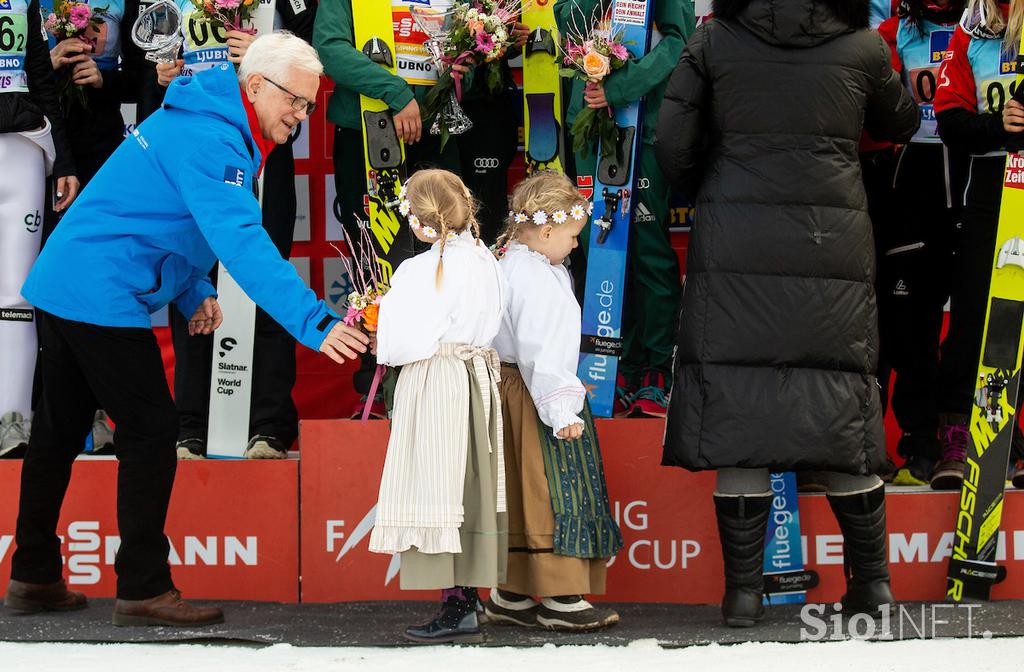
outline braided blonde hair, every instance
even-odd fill
[[[589,201],[576,188],[571,179],[556,171],[547,170],[537,172],[517,185],[513,191],[510,206],[511,210],[506,220],[506,227],[497,240],[495,250],[500,258],[509,242],[516,240],[524,227],[536,227],[532,220],[533,214],[539,210],[550,214],[560,210],[567,212],[574,206],[578,204],[585,208],[589,205]],[[514,220],[517,213],[525,214],[527,218],[526,224],[519,224]],[[553,226],[559,225],[549,218],[548,223]]]
[[[443,272],[443,257],[449,233],[459,234],[468,229],[472,231],[477,244],[481,244],[479,226],[476,217],[478,205],[472,194],[459,177],[450,171],[439,169],[425,169],[414,173],[406,183],[406,198],[409,203],[410,211],[416,215],[422,225],[430,226],[438,232],[440,243],[440,254],[435,279],[437,288],[441,287]]]

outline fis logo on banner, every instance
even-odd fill
[[[930,63],[940,63],[944,57],[953,33],[950,31],[936,31],[930,34]]]
[[[245,186],[245,173],[243,169],[232,166],[225,166],[224,181],[225,183],[237,186]]]

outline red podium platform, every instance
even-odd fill
[[[434,594],[399,591],[398,564],[391,557],[369,553],[367,546],[388,437],[388,422],[318,420],[301,422],[301,460],[261,462],[231,461],[180,462],[167,525],[175,580],[186,596],[196,598],[305,602],[435,598]],[[724,587],[712,500],[713,476],[660,466],[663,423],[652,420],[616,420],[598,422],[613,509],[627,542],[610,567],[607,600],[626,602],[716,603]],[[936,493],[921,489],[890,489],[888,501],[889,551],[895,596],[902,600],[941,600],[944,594],[946,561],[952,549],[956,493]],[[77,462],[60,524],[68,583],[94,597],[114,595],[113,561],[118,542],[115,516],[116,460],[88,457]],[[824,496],[802,496],[799,501],[807,562],[821,574],[821,585],[809,594],[810,601],[834,602],[842,593],[842,539]],[[1000,560],[1008,566],[1008,579],[993,590],[996,599],[1024,599],[1024,492],[1010,490],[1006,498]],[[20,462],[0,460],[0,593],[9,575],[17,508]]]
[[[179,462],[169,513],[167,531],[172,547],[170,558],[175,583],[185,596],[195,598],[292,602],[298,601],[298,461],[264,462],[230,461]],[[57,529],[63,540],[65,575],[70,587],[94,597],[114,597],[115,591],[114,557],[119,545],[116,521],[117,462],[112,457],[78,459]],[[0,461],[0,594],[4,593],[9,576],[18,504],[20,461]]]

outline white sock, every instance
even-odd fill
[[[521,610],[527,610],[537,606],[538,603],[528,596],[523,596],[523,598],[515,601],[505,600],[497,589],[491,589],[490,598],[493,603],[498,606],[505,609],[518,611]]]
[[[561,603],[549,597],[543,597],[541,602],[543,606],[551,610],[566,613],[585,611],[594,608],[589,602],[581,597],[578,601],[571,603]]]

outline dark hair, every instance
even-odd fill
[[[852,28],[867,28],[870,24],[870,4],[868,0],[811,0],[811,3],[828,8],[835,17]],[[712,0],[712,11],[714,16],[723,19],[736,19],[748,6],[752,0]],[[802,2],[807,0],[766,0],[770,4],[789,2]]]
[[[940,23],[952,23],[957,21],[965,10],[966,0],[950,0],[947,8],[936,7],[935,0],[901,0],[897,10],[897,15],[901,18],[908,18],[920,33],[924,34],[924,20],[930,20]]]

